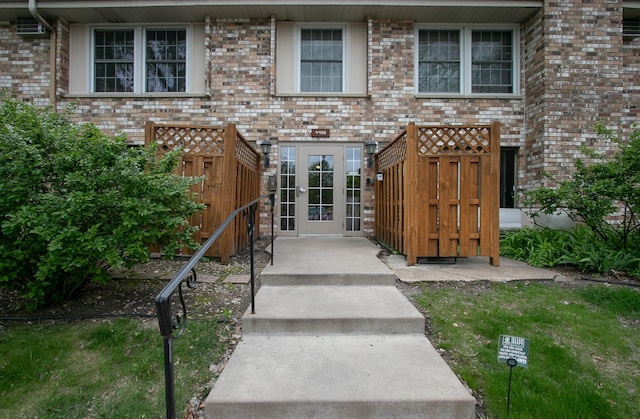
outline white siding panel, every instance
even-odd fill
[[[192,37],[191,84],[190,93],[197,94],[204,94],[206,89],[205,76],[206,78],[205,63],[205,29],[204,24],[195,24],[192,28]]]
[[[70,25],[69,82],[69,94],[74,95],[90,93],[90,84],[89,80],[90,72],[90,33],[89,28],[85,25]]]
[[[351,23],[348,30],[347,65],[348,78],[347,79],[347,93],[352,94],[363,95],[367,94],[367,23]]]
[[[295,39],[294,35],[295,23],[286,21],[288,22],[277,22],[276,35],[276,94],[292,94],[296,92],[296,81],[294,69],[295,69],[294,57]]]

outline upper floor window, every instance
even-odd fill
[[[419,32],[418,57],[418,72],[419,92],[437,92],[460,93],[461,56],[460,31],[454,30],[424,30]]]
[[[276,66],[275,78],[276,84],[275,89],[276,95],[323,96],[366,96],[368,92],[367,69],[367,26],[366,22],[328,23],[299,23],[288,21],[278,21],[276,28],[275,60]]]
[[[134,53],[135,47],[133,30],[94,30],[94,91],[99,92],[134,92],[134,70],[135,58]]]
[[[471,65],[472,69],[471,88],[471,93],[513,93],[513,35],[512,31],[472,31],[471,49],[472,53]]]
[[[518,94],[518,69],[519,65],[516,28],[500,29],[468,28],[418,29],[417,40],[417,58],[416,84],[418,93],[467,94]]]
[[[187,92],[187,32],[185,28],[173,29],[157,29],[123,28],[121,29],[94,29],[93,36],[93,91],[114,93],[159,92]]]
[[[201,95],[206,93],[205,60],[205,25],[195,23],[181,26],[105,25],[71,24],[69,42],[69,95],[116,96],[131,96],[141,94],[160,96]]]
[[[182,29],[176,30],[146,30],[145,58],[146,78],[146,92],[186,92],[186,65],[187,53],[186,30]]]
[[[301,29],[300,36],[300,92],[343,92],[343,87],[344,60],[343,29]]]

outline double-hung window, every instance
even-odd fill
[[[462,28],[432,28],[418,29],[416,39],[416,85],[418,94],[438,94],[467,95],[471,94],[510,95],[518,94],[519,88],[518,67],[519,69],[518,32],[516,27],[488,28],[460,27]]]
[[[70,33],[70,94],[139,94],[143,93],[156,94],[200,94],[204,92],[204,41],[204,25],[172,26],[165,27],[149,26],[106,26],[72,25]]]
[[[154,29],[147,29],[145,39],[145,83],[147,92],[186,92],[187,43],[186,34],[186,29],[174,29],[170,30]]]
[[[277,95],[287,96],[291,95],[308,96],[354,96],[361,97],[367,95],[367,24],[362,22],[317,23],[281,21],[277,23],[275,53],[276,61],[276,82],[275,91]]]
[[[301,28],[300,33],[300,92],[313,92],[318,93],[343,92],[344,56],[344,42],[343,29],[309,29]]]
[[[109,30],[96,29],[94,32],[94,73],[94,92],[134,92],[135,42],[134,30],[129,29]]]
[[[173,29],[152,29],[144,28],[132,29],[125,28],[121,29],[94,29],[93,37],[94,41],[93,71],[94,92],[128,93],[141,92],[186,92],[187,56],[187,32],[185,28]]]

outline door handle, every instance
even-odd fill
[[[300,194],[308,192],[306,190],[306,189],[300,186],[297,186],[296,189],[296,197],[299,197]]]

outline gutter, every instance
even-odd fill
[[[38,13],[37,8],[36,0],[29,0],[29,4],[28,7],[29,11],[33,17],[46,27],[51,33],[55,32],[53,27]]]
[[[56,56],[57,42],[57,34],[54,27],[51,25],[38,13],[36,0],[29,0],[28,5],[28,9],[31,15],[47,29],[50,33],[50,79],[49,98],[50,104],[55,112],[57,109],[57,100],[56,96],[57,86]]]

